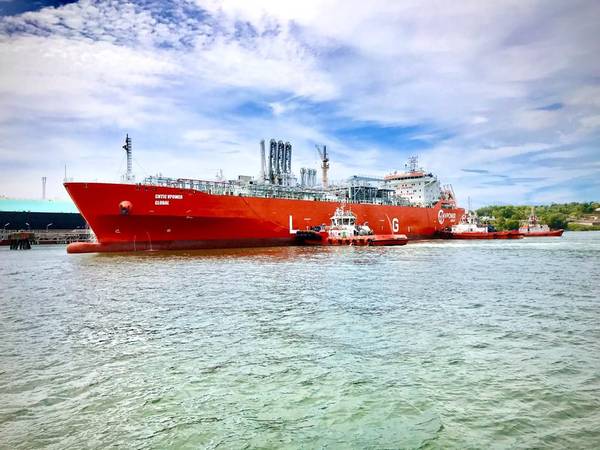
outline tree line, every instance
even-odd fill
[[[541,223],[547,224],[551,229],[562,229],[579,230],[600,229],[600,227],[589,227],[568,223],[578,219],[587,214],[593,214],[597,208],[600,208],[600,203],[596,202],[590,202],[578,203],[575,202],[559,204],[555,203],[548,205],[535,205],[535,213]],[[488,206],[480,208],[476,211],[479,217],[495,217],[493,224],[498,230],[511,230],[518,229],[521,223],[527,220],[531,212],[531,206],[522,206],[506,205],[504,206]]]

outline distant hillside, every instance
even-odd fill
[[[544,205],[535,205],[535,212],[541,222],[547,224],[552,228],[562,228],[570,230],[600,230],[600,202],[588,202],[586,203],[571,203]],[[531,210],[531,206],[509,206],[488,206],[480,208],[476,211],[479,217],[494,217],[495,221],[493,223],[497,229],[504,230],[518,229],[520,222],[527,220]]]

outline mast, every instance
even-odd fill
[[[413,173],[417,171],[418,161],[418,157],[416,156],[410,156],[408,160],[408,168],[409,172]]]
[[[536,224],[537,224],[537,218],[535,215],[535,208],[533,205],[531,208],[531,213],[529,219],[529,223]]]
[[[122,147],[126,152],[127,158],[127,171],[125,177],[124,177],[126,181],[132,181],[133,179],[132,168],[132,143],[131,138],[130,138],[127,133],[125,143]]]

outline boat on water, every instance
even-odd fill
[[[342,183],[332,184],[328,182],[329,156],[326,146],[316,146],[321,159],[322,183],[317,182],[317,169],[300,168],[300,180],[291,172],[292,144],[270,139],[267,157],[265,141],[261,141],[260,150],[261,165],[259,177],[241,176],[234,180],[205,181],[196,179],[168,178],[161,175],[148,177],[137,183],[131,173],[132,161],[131,140],[128,136],[124,147],[127,154],[127,172],[120,183],[80,182],[65,182],[65,188],[94,233],[98,241],[69,244],[67,251],[71,253],[141,251],[298,245],[296,232],[314,224],[327,223],[336,207],[342,202],[351,206],[353,213],[368,223],[374,235],[404,236],[408,239],[436,238],[438,232],[456,223],[465,211],[456,205],[455,196],[451,186],[442,186],[436,176],[417,167],[417,158],[412,158],[405,172],[396,172],[381,178],[355,176]]]
[[[532,206],[530,215],[528,221],[519,228],[519,232],[525,237],[559,237],[563,235],[564,229],[550,229],[548,225],[544,224],[541,224],[538,218],[535,214],[535,208]]]
[[[450,239],[518,239],[523,237],[517,230],[505,231],[496,231],[491,225],[480,224],[477,215],[471,211],[469,211],[463,215],[459,223],[441,231],[440,234],[443,238]]]
[[[342,204],[340,207],[336,208],[335,212],[331,218],[331,224],[328,226],[324,225],[312,227],[306,230],[296,230],[296,238],[301,245],[345,245],[368,246],[387,246],[406,245],[408,238],[402,234],[374,234],[368,223],[364,222],[361,226],[357,224],[357,219],[353,212]]]

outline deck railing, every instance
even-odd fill
[[[402,206],[413,206],[406,199],[398,197],[363,199],[355,199],[345,198],[344,193],[348,193],[349,186],[332,186],[330,190],[326,191],[321,188],[293,187],[267,184],[260,184],[251,182],[245,183],[234,181],[211,181],[192,179],[175,179],[163,177],[152,176],[146,178],[142,184],[147,185],[186,189],[191,189],[214,195],[226,195],[284,199],[291,199],[334,202],[338,203],[343,201],[349,204],[372,204]]]

